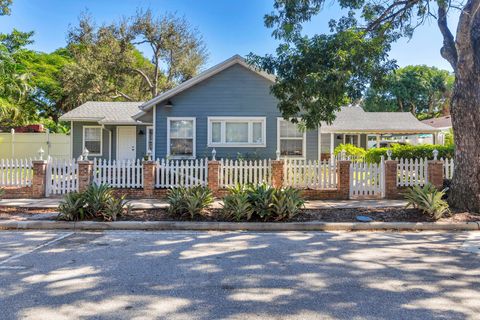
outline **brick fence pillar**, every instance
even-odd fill
[[[215,194],[219,189],[219,176],[220,162],[215,160],[210,160],[212,161],[208,161],[208,181],[207,181],[209,189]]]
[[[443,187],[444,174],[443,165],[444,165],[442,161],[436,160],[430,160],[432,161],[428,161],[428,182],[435,186],[436,188],[441,190]]]
[[[88,186],[92,183],[93,165],[93,161],[87,160],[81,160],[77,162],[78,164],[78,188],[79,192],[86,190]]]
[[[40,198],[45,197],[46,191],[46,182],[47,164],[47,160],[35,160],[31,162],[33,166],[32,187],[32,198]]]
[[[271,162],[272,170],[272,186],[275,188],[282,188],[283,186],[284,172],[284,161],[282,160],[274,160]]]
[[[340,199],[347,199],[349,198],[350,188],[350,167],[351,161],[349,160],[339,160],[337,164],[338,165],[337,180],[339,196]]]
[[[155,161],[144,161],[143,164],[143,184],[144,196],[145,196],[149,197],[153,195],[153,193],[155,186],[155,173],[156,165]]]
[[[399,192],[397,186],[397,178],[398,162],[395,160],[386,160],[385,163],[385,197],[388,198],[395,198],[398,196]]]

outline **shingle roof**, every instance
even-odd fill
[[[445,116],[441,117],[430,119],[423,120],[422,123],[424,123],[433,127],[438,128],[447,128],[452,127],[452,123],[451,116]]]
[[[60,117],[60,120],[65,121],[95,121],[101,124],[137,124],[140,123],[132,118],[132,117],[140,112],[139,106],[143,104],[143,102],[99,102],[89,101],[70,111]]]
[[[321,127],[321,132],[357,132],[380,133],[432,133],[438,131],[438,130],[417,120],[410,112],[365,112],[361,107],[353,106],[351,107],[342,107],[341,111],[337,112],[336,118],[331,125],[323,123]]]

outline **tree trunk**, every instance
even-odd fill
[[[457,79],[455,85],[451,108],[453,128],[455,136],[455,168],[450,200],[451,205],[458,208],[475,212],[480,212],[480,76],[477,74],[472,74],[466,79]]]
[[[456,76],[451,106],[452,123],[455,136],[455,168],[450,199],[451,205],[457,208],[480,213],[480,40],[480,0],[468,0],[460,15],[456,39],[456,48],[458,55],[458,60],[454,67]]]

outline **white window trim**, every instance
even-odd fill
[[[96,128],[100,129],[100,153],[91,153],[89,149],[89,156],[102,156],[103,154],[103,130],[102,126],[83,126],[82,131],[83,131],[82,138],[82,147],[81,154],[83,154],[83,150],[85,150],[85,129],[90,128]]]
[[[307,131],[303,132],[302,151],[302,155],[300,156],[284,156],[280,155],[280,158],[287,159],[285,158],[291,159],[289,158],[296,159],[306,159],[306,132]],[[288,121],[280,117],[278,117],[277,120],[277,151],[280,152],[280,139],[281,141],[280,132],[280,125],[281,121]],[[297,140],[300,138],[281,138],[287,140],[289,139],[292,140]]]
[[[145,154],[148,154],[148,146],[149,138],[152,142],[152,150],[149,150],[152,152],[152,156],[153,158],[154,141],[154,126],[147,126],[146,129],[146,147]],[[149,134],[149,130],[152,129],[152,135],[150,138]]]
[[[262,148],[266,147],[266,117],[252,117],[218,116],[213,117],[208,117],[207,122],[208,122],[207,131],[207,147],[251,147]],[[234,143],[229,143],[225,141],[226,137],[225,128],[225,122],[248,122],[248,140],[251,141],[253,140],[253,122],[262,122],[262,133],[263,143],[251,143],[253,142],[241,143],[236,142]],[[221,138],[222,142],[212,142],[212,122],[222,122],[221,129]]]
[[[194,117],[167,117],[167,157],[174,159],[195,159],[196,157],[196,118]],[[170,121],[181,120],[193,121],[193,152],[192,156],[174,156],[170,155]]]

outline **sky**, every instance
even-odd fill
[[[10,32],[14,28],[24,31],[35,31],[33,50],[50,52],[65,45],[68,28],[77,24],[80,13],[88,10],[98,24],[113,22],[119,18],[133,16],[139,8],[150,9],[156,14],[175,13],[184,17],[202,34],[209,53],[209,57],[206,67],[212,66],[236,54],[245,55],[251,52],[258,54],[274,53],[277,43],[271,36],[271,31],[263,25],[263,16],[273,10],[273,0],[13,0],[12,16],[0,17],[0,33]],[[399,66],[414,64],[426,64],[451,71],[451,66],[439,55],[442,39],[435,22],[431,20],[416,30],[412,40],[403,39],[394,44],[389,56],[396,60]],[[307,34],[328,32],[328,20],[341,16],[338,7],[327,4],[321,13],[304,27]],[[451,25],[455,26],[459,18],[453,15]],[[149,52],[144,52],[147,57]]]

